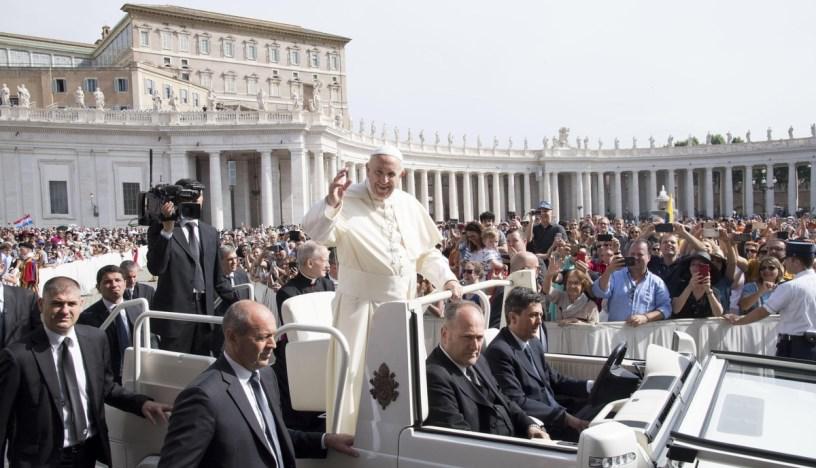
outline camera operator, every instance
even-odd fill
[[[216,229],[198,219],[203,201],[203,185],[192,179],[181,179],[175,183],[187,192],[191,191],[199,195],[195,198],[176,199],[180,206],[172,201],[165,201],[161,207],[162,220],[152,222],[148,230],[147,268],[158,279],[156,291],[151,304],[152,309],[178,312],[213,315],[215,294],[219,295],[226,304],[234,303],[237,298],[229,282],[221,272],[219,257],[219,238]],[[209,355],[211,325],[177,321],[155,320],[154,330],[160,337],[160,348],[178,352]]]

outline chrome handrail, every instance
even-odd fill
[[[129,308],[137,305],[141,310],[140,314],[149,310],[149,304],[145,298],[136,298],[130,300],[124,301],[110,310],[108,315],[99,328],[104,331],[113,323],[120,310]]]

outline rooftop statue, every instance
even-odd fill
[[[97,87],[93,94],[95,100],[95,104],[96,108],[100,110],[104,110],[105,104],[105,98],[104,94],[99,87]]]
[[[75,93],[74,92],[75,103],[78,108],[82,108],[82,109],[86,108],[85,101],[85,96],[84,91],[83,91],[81,86],[77,86]]]
[[[602,151],[601,150],[603,146],[603,142],[599,137],[598,142],[598,151]]]
[[[266,104],[265,102],[266,98],[266,94],[262,87],[258,92],[256,96],[256,98],[258,106],[258,111],[265,111],[266,109]]]
[[[1,88],[0,86],[0,106],[9,106],[10,104],[10,91],[6,83],[3,83]]]
[[[810,127],[811,135],[812,137],[816,137],[816,123],[812,123]]]
[[[746,133],[746,142],[750,143],[752,142],[751,137],[751,132],[749,129]]]
[[[25,84],[22,84],[17,87],[19,102],[19,106],[23,108],[30,108],[30,93],[27,89]]]
[[[767,136],[767,140],[770,141],[772,140],[772,128],[770,127],[769,126],[766,132]]]
[[[374,121],[372,121],[370,125],[370,137],[373,139],[375,137],[376,133],[376,126]]]
[[[672,147],[673,146],[673,142],[674,138],[672,135],[669,135],[667,141],[667,145],[668,147]]]
[[[614,140],[614,149],[616,150],[620,149],[620,142],[619,138],[616,137]]]
[[[559,132],[558,139],[558,145],[561,147],[567,146],[568,142],[569,133],[570,129],[565,127],[561,127],[558,132]]]
[[[420,130],[419,134],[420,144],[424,146],[425,138],[424,134],[424,130]]]
[[[588,137],[584,137],[584,142],[583,140],[584,145],[584,149],[587,150],[588,148],[589,139]]]
[[[208,100],[208,109],[211,110],[216,110],[216,95],[213,89],[211,87],[208,91],[207,102]]]
[[[365,123],[363,118],[361,118],[359,122],[359,132],[361,135],[364,134],[365,127]]]
[[[794,137],[794,131],[793,126],[790,126],[788,130],[788,133],[789,139],[793,139]]]
[[[655,148],[655,138],[652,136],[649,137],[649,142],[650,148]]]
[[[634,137],[632,139],[632,148],[635,149],[637,148],[637,139],[638,138]]]
[[[154,90],[154,93],[152,97],[153,106],[153,110],[156,111],[161,111],[163,107],[163,101],[161,96],[158,91],[159,90]]]

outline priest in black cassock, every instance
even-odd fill
[[[287,282],[276,294],[276,303],[279,316],[281,316],[283,304],[289,298],[303,294],[335,290],[334,283],[328,275],[329,269],[329,251],[325,246],[313,241],[307,241],[298,247],[297,254],[298,274]],[[296,411],[292,409],[290,399],[285,357],[286,337],[284,336],[279,341],[275,350],[276,360],[273,367],[276,373],[280,389],[281,404],[284,419],[288,428],[306,431],[325,432],[325,419],[319,417],[320,413],[316,412]],[[326,313],[331,314],[331,310],[327,308]],[[281,326],[285,323],[281,319]]]

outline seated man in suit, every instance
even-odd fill
[[[140,268],[137,263],[130,260],[121,261],[120,268],[124,271],[126,281],[125,290],[123,294],[123,300],[129,300],[139,298],[145,298],[149,304],[152,300],[155,292],[155,288],[147,284],[137,282],[137,278]]]
[[[246,271],[239,268],[240,262],[235,248],[230,245],[221,245],[219,248],[219,254],[221,265],[221,271],[231,287],[238,285],[251,283]],[[220,326],[213,326],[213,332],[211,335],[211,352],[213,356],[219,356],[223,349],[223,341],[224,337]],[[215,315],[223,317],[230,304],[218,298],[216,300]],[[249,296],[249,290],[242,289],[236,292],[239,299],[246,299],[255,300]]]
[[[505,312],[508,318],[508,325],[501,330],[485,352],[485,357],[504,395],[520,406],[527,414],[543,421],[548,432],[555,438],[577,441],[578,434],[588,426],[588,422],[573,416],[555,398],[555,394],[566,395],[581,398],[587,397],[591,383],[561,375],[554,369],[548,366],[544,358],[544,350],[538,336],[543,314],[541,295],[527,288],[517,287],[510,292],[505,302]]]
[[[170,406],[152,401],[146,396],[131,393],[114,382],[110,369],[110,355],[105,333],[95,328],[76,324],[82,305],[79,284],[71,278],[59,276],[46,281],[42,291],[43,296],[39,301],[43,325],[0,352],[0,442],[9,441],[8,459],[11,467],[58,467],[93,468],[97,459],[110,466],[110,449],[105,416],[105,404],[148,418],[152,422],[165,419]]]
[[[37,328],[41,328],[40,314],[36,304],[37,296],[31,291],[20,287],[7,285],[0,281],[0,350]],[[0,260],[0,277],[5,274],[6,264]]]
[[[79,318],[78,323],[99,328],[108,317],[111,310],[117,305],[123,302],[123,295],[126,283],[125,277],[126,273],[121,268],[114,265],[105,265],[97,271],[96,286],[102,298],[84,310]],[[114,322],[105,330],[110,348],[111,362],[114,380],[121,385],[122,379],[122,367],[125,351],[132,343],[132,334],[134,323],[142,311],[135,308],[120,309]]]
[[[223,354],[178,395],[170,420],[170,424],[161,452],[159,467],[257,468],[275,466],[282,468],[295,467],[295,458],[324,457],[328,448],[356,457],[352,435],[309,433],[287,429],[281,416],[276,378],[269,365],[275,345],[276,322],[273,313],[265,306],[246,299],[232,305],[225,314],[223,324],[225,347]]]
[[[500,391],[487,363],[481,355],[485,327],[483,313],[475,303],[469,301],[451,302],[446,306],[441,334],[441,342],[426,359],[428,391],[429,414],[425,424],[500,435],[533,438],[549,438],[548,434],[526,415],[518,405],[505,397]]]

